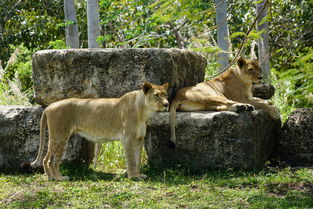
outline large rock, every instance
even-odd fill
[[[39,125],[40,119],[43,109],[42,107],[12,106],[0,106],[0,170],[15,170],[19,169],[21,163],[27,161],[33,161],[36,157],[39,145]],[[86,150],[86,142],[83,142],[81,137],[77,136],[71,138],[66,151],[66,155],[62,158],[67,162],[81,162],[86,161],[90,162],[91,160],[86,153],[90,153],[90,150]],[[46,137],[46,145],[48,140]]]
[[[192,51],[176,49],[156,49],[78,49],[56,50],[47,50],[39,51],[33,55],[33,76],[36,101],[40,104],[46,105],[61,99],[72,97],[94,98],[103,97],[119,97],[127,92],[139,89],[144,82],[151,82],[159,85],[167,82],[171,83],[169,91],[170,99],[177,89],[195,84],[203,81],[205,72],[206,63],[206,59],[198,53]]]
[[[211,112],[177,112],[176,125],[176,133],[177,137],[176,148],[168,148],[168,140],[170,139],[169,120],[169,113],[157,113],[149,122],[145,144],[149,163],[158,166],[179,165],[194,170],[216,168],[254,168],[262,165],[268,160],[272,153],[275,143],[275,132],[280,128],[280,121],[273,121],[269,115],[262,111],[257,111],[241,113],[229,112]]]
[[[290,114],[287,120],[284,124],[280,132],[280,135],[278,141],[278,149],[280,156],[280,158],[288,163],[295,165],[313,164],[313,108],[302,108],[296,110]]]
[[[275,89],[273,85],[263,84],[255,84],[254,86],[253,84],[252,90],[253,96],[256,97],[264,99],[269,99],[274,95],[275,91]]]

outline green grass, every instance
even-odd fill
[[[120,145],[116,143],[105,145],[107,150],[100,158],[100,163],[96,170],[89,168],[79,168],[74,166],[62,165],[62,174],[70,176],[71,180],[66,182],[48,182],[45,174],[0,174],[0,208],[313,208],[313,169],[309,168],[265,168],[261,170],[251,172],[239,171],[208,171],[201,174],[193,174],[177,169],[158,169],[149,167],[145,162],[142,169],[149,178],[143,181],[134,181],[126,178],[126,172]],[[116,166],[110,165],[108,161],[114,162]]]

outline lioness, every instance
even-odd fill
[[[171,140],[172,142],[176,143],[175,126],[176,110],[187,111],[202,111],[206,110],[217,111],[235,111],[239,112],[244,111],[251,111],[255,109],[262,109],[270,114],[270,116],[276,119],[280,118],[280,115],[278,111],[269,100],[265,100],[252,96],[252,84],[260,83],[262,79],[261,69],[257,60],[250,60],[242,58],[239,58],[237,62],[237,66],[233,67],[219,76],[211,80],[200,83],[190,87],[179,89],[171,103],[170,110],[170,118]]]
[[[128,178],[134,177],[143,178],[146,176],[140,172],[141,153],[146,133],[146,121],[154,112],[168,110],[169,104],[167,97],[168,82],[160,86],[148,83],[144,83],[141,90],[134,91],[127,93],[119,98],[81,99],[72,98],[59,101],[51,104],[44,111],[41,118],[40,127],[40,142],[39,151],[36,160],[29,165],[33,168],[41,165],[44,145],[46,126],[48,126],[49,140],[48,150],[43,162],[44,169],[47,175],[49,180],[65,180],[69,177],[62,177],[59,170],[59,166],[61,162],[61,158],[70,137],[73,133],[77,133],[88,140],[98,143],[101,143],[116,140],[120,140],[123,146],[126,159]]]

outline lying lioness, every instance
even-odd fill
[[[187,111],[201,111],[205,110],[218,111],[235,111],[239,112],[244,111],[251,111],[255,109],[262,109],[270,114],[273,118],[277,119],[281,117],[278,111],[269,100],[265,100],[252,96],[252,84],[260,83],[262,79],[261,69],[257,60],[250,60],[242,58],[239,58],[237,62],[238,66],[232,68],[214,79],[200,83],[194,86],[183,88],[178,90],[170,106],[170,119],[171,141],[176,143],[175,126],[176,110]]]
[[[157,111],[164,111],[168,109],[169,104],[167,98],[168,82],[161,86],[148,83],[144,83],[142,90],[133,91],[126,94],[119,98],[83,99],[77,99],[73,98],[63,100],[50,104],[44,111],[41,118],[40,127],[40,141],[39,152],[35,161],[30,164],[32,168],[40,166],[43,154],[46,126],[48,126],[49,140],[48,150],[43,162],[44,169],[50,180],[64,180],[69,177],[62,177],[59,170],[59,166],[61,162],[61,158],[70,137],[73,133],[77,133],[88,140],[99,143],[116,140],[120,140],[123,146],[126,159],[128,178],[136,177],[143,178],[146,176],[140,172],[141,153],[146,133],[146,122],[149,117]]]

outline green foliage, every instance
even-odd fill
[[[52,49],[66,49],[67,47],[65,41],[61,40],[57,40],[55,41],[50,41],[49,44],[49,48]]]
[[[313,13],[313,1],[309,0],[278,0],[276,1],[272,1],[272,22],[270,25],[271,29],[270,34],[270,39],[272,55],[271,64],[276,70],[281,71],[292,68],[297,59],[304,54],[307,53],[307,47],[313,47],[313,35],[312,31]]]
[[[18,78],[14,77],[13,80],[8,80],[4,79],[4,73],[0,71],[0,105],[31,105],[29,101],[31,100],[29,98],[31,94],[31,91],[27,92],[26,93],[21,91],[21,86],[20,82]]]
[[[312,56],[313,34],[311,29],[313,20],[313,2],[308,0],[298,0],[294,1],[288,0],[279,0],[275,1],[272,1],[271,12],[270,36],[271,57],[272,74],[273,82],[276,88],[274,103],[280,108],[284,121],[288,115],[294,108],[307,107],[313,107],[312,96],[313,89],[312,84]]]
[[[217,72],[219,65],[217,62],[217,60],[213,61],[212,61],[208,63],[207,62],[206,71],[206,75],[205,80],[209,80],[209,77],[217,74]]]
[[[288,115],[294,108],[307,107],[312,108],[313,106],[313,48],[307,48],[307,54],[304,54],[297,59],[294,63],[291,69],[287,69],[283,71],[275,69],[272,69],[274,80],[274,84],[276,88],[276,94],[274,98],[274,102],[279,108],[283,114],[283,119],[286,119]]]
[[[200,35],[206,32],[207,25],[202,24],[213,18],[208,18],[212,15],[212,2],[194,1],[166,1],[144,0],[122,1],[102,0],[100,3],[100,17],[102,28],[102,33],[99,41],[103,41],[102,46],[105,47],[176,47],[179,45],[177,37],[177,32],[181,33],[184,40],[182,40],[184,47],[188,47],[191,39],[200,37]],[[196,13],[199,15],[194,15]]]
[[[15,47],[11,45],[12,51],[14,51],[11,58],[15,60],[8,64],[7,65],[4,70],[4,79],[8,80],[12,80],[16,77],[21,83],[22,91],[26,91],[32,88],[33,84],[31,76],[32,76],[32,70],[31,65],[32,59],[31,61],[32,52],[22,45]]]
[[[102,150],[98,160],[98,166],[96,167],[101,168],[107,170],[114,170],[117,168],[121,168],[126,165],[124,164],[126,163],[123,154],[123,148],[120,142],[118,141],[110,143],[104,143],[102,146]]]
[[[9,48],[10,43],[12,45],[18,46],[23,43],[25,47],[31,50],[40,49],[46,49],[50,40],[62,39],[65,33],[64,28],[60,24],[64,21],[63,8],[63,1],[49,0],[34,1],[30,0],[18,1],[2,0],[0,3],[0,33],[1,37],[0,42],[0,46],[1,50],[0,55],[0,60],[3,60],[4,65],[5,65],[13,51]]]
[[[11,56],[10,60],[4,70],[0,72],[0,104],[5,105],[18,105],[16,104],[25,105],[30,105],[30,101],[32,100],[33,96],[33,82],[31,76],[32,76],[31,59],[32,52],[22,45],[17,47],[11,46],[12,51],[14,51]]]

